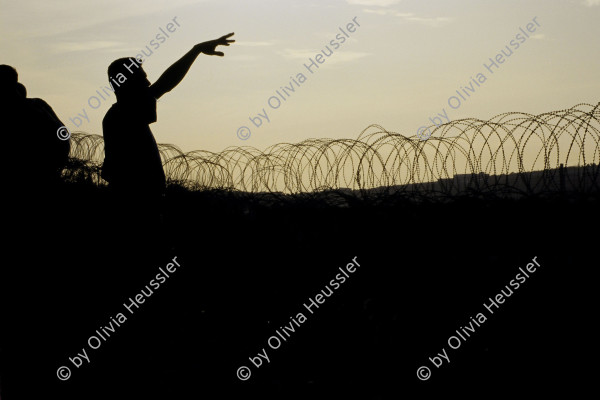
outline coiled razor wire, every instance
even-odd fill
[[[282,143],[273,145],[262,151],[252,147],[230,147],[218,153],[202,150],[184,153],[174,145],[160,144],[159,148],[168,182],[193,190],[225,189],[248,193],[291,194],[307,194],[333,190],[339,193],[408,194],[423,196],[453,196],[470,193],[490,193],[509,196],[561,191],[598,192],[600,126],[600,102],[596,105],[579,104],[569,109],[534,115],[517,112],[507,112],[486,120],[471,118],[453,121],[436,127],[431,126],[432,136],[426,140],[389,131],[378,125],[371,125],[362,131],[357,139],[308,139],[296,144]],[[75,165],[85,165],[90,174],[89,179],[100,186],[106,183],[99,176],[105,151],[102,136],[74,131],[71,140],[71,158]],[[75,173],[66,169],[65,175]]]

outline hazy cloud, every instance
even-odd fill
[[[55,53],[77,52],[82,51],[94,51],[102,49],[103,50],[113,50],[117,51],[126,50],[131,50],[130,48],[126,48],[124,43],[115,41],[83,41],[79,42],[63,42],[55,43],[51,46]]]
[[[331,56],[325,59],[326,61],[321,65],[331,65],[349,62],[368,56],[370,53],[343,51],[337,50]],[[292,59],[300,59],[310,63],[309,59],[312,58],[314,61],[314,58],[319,52],[312,49],[285,49],[282,54],[285,58]]]
[[[453,19],[446,17],[421,17],[411,16],[407,16],[405,17],[401,17],[406,20],[420,23],[429,26],[436,27],[441,25],[447,22],[449,22]]]
[[[401,0],[347,0],[348,4],[358,5],[371,6],[388,7],[392,5],[400,3]]]
[[[264,41],[254,41],[256,42],[250,41],[236,41],[235,44],[236,47],[239,46],[254,47],[267,46],[271,46],[275,43],[274,42]]]
[[[363,12],[368,13],[379,15],[392,15],[403,19],[407,21],[410,21],[433,27],[437,27],[446,23],[452,21],[452,19],[447,17],[423,17],[417,16],[413,13],[399,12],[391,8],[383,8],[379,9],[363,9]]]
[[[372,9],[363,9],[363,12],[367,13],[371,13],[380,15],[393,14],[394,12],[393,10],[387,9],[376,9],[378,10]]]

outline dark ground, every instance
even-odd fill
[[[221,192],[189,193],[172,189],[166,205],[167,217],[162,235],[112,219],[106,190],[83,185],[66,185],[25,202],[13,195],[6,226],[9,234],[2,271],[1,370],[2,399],[221,398],[355,398],[374,399],[429,398],[458,394],[464,397],[489,398],[500,392],[541,395],[587,392],[597,380],[593,362],[598,334],[595,322],[597,313],[598,195],[522,199],[518,201],[458,198],[448,203],[414,204],[390,198],[387,206],[358,201],[350,208],[335,208],[319,202],[292,201],[266,207],[242,197]],[[174,255],[183,265],[97,350],[90,350],[86,340],[125,308],[123,304],[136,295]],[[535,256],[542,266],[491,316],[483,307]],[[303,307],[355,256],[361,266],[312,316]],[[278,350],[269,349],[266,340],[301,311],[308,318]],[[488,318],[457,350],[449,350],[447,339],[481,311]],[[429,359],[446,348],[451,362],[435,369]],[[85,347],[91,360],[77,369],[69,360]],[[271,361],[257,369],[249,360],[265,348]],[[235,371],[244,364],[253,374],[247,381],[239,381]],[[416,370],[427,365],[433,373],[427,382],[418,380]],[[56,378],[59,366],[69,366],[72,376],[64,382]]]

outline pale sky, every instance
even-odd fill
[[[579,103],[596,104],[600,99],[600,58],[598,48],[600,33],[600,0],[458,0],[454,1],[372,0],[199,1],[195,0],[141,1],[107,0],[0,0],[0,62],[15,67],[30,96],[46,99],[69,129],[102,135],[101,120],[116,97],[101,89],[109,85],[105,69],[118,57],[135,56],[160,34],[175,17],[179,24],[143,63],[151,82],[195,44],[235,31],[236,44],[219,48],[226,57],[200,55],[181,84],[158,102],[158,122],[150,125],[158,142],[175,144],[185,151],[203,150],[219,151],[230,146],[251,146],[263,149],[278,142],[296,142],[309,138],[354,138],[371,123],[410,137],[439,112],[451,120],[469,117],[488,119],[503,112],[521,111],[533,114],[568,108]],[[530,23],[529,37],[490,73],[484,66],[512,41]],[[340,26],[348,36],[312,73],[304,67],[341,34]],[[470,85],[473,89],[455,110],[450,107],[447,99]],[[248,119],[262,113],[264,108],[269,119],[257,127]],[[251,129],[251,137],[244,141],[235,134],[242,125]],[[273,99],[267,103],[277,90],[286,98],[280,105]],[[486,79],[479,87],[471,82],[482,72]],[[346,27],[354,18],[357,23],[352,34]],[[74,119],[78,113],[86,114],[90,121]],[[302,83],[296,79],[300,72],[307,78]],[[295,89],[284,94],[285,86]],[[96,89],[107,99],[101,100]]]

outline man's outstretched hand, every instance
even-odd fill
[[[166,93],[170,91],[178,85],[184,77],[198,56],[202,53],[209,55],[224,56],[223,52],[216,51],[216,47],[220,45],[227,46],[236,41],[228,38],[235,34],[231,33],[214,40],[197,44],[182,57],[167,69],[154,84],[150,87],[152,95],[157,100]]]
[[[224,56],[224,52],[215,51],[217,46],[221,45],[225,46],[229,46],[230,44],[235,42],[235,40],[227,39],[235,34],[232,31],[232,33],[223,36],[215,40],[208,41],[196,45],[195,47],[201,51],[199,52],[209,55]]]

